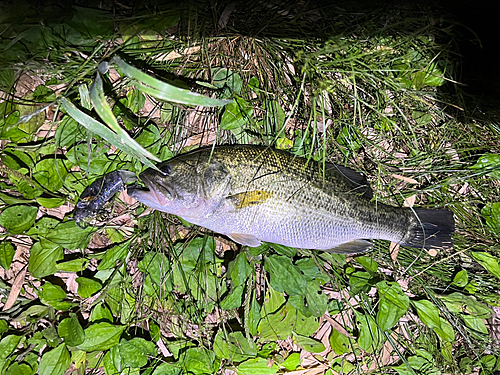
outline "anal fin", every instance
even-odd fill
[[[261,245],[261,241],[256,237],[254,235],[238,233],[230,233],[232,234],[227,234],[228,237],[239,244],[251,247],[257,247]]]
[[[373,247],[373,243],[369,241],[363,240],[352,240],[354,241],[347,242],[330,249],[324,250],[331,253],[344,254],[351,254],[362,253],[368,251]]]

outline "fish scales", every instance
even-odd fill
[[[445,210],[415,210],[385,205],[367,198],[365,181],[361,175],[344,167],[320,163],[267,147],[243,145],[206,148],[180,155],[158,166],[165,174],[149,169],[139,176],[150,190],[129,189],[129,195],[156,209],[178,215],[191,222],[225,235],[244,245],[256,246],[263,241],[295,247],[350,253],[365,251],[372,245],[364,239],[382,239],[414,246],[426,247],[433,246],[442,247],[451,245],[451,233],[454,227],[453,214]]]

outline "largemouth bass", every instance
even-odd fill
[[[128,194],[149,207],[179,216],[190,222],[226,236],[240,244],[256,247],[263,241],[294,247],[323,250],[338,253],[355,253],[367,251],[372,245],[369,239],[387,240],[411,247],[427,248],[452,246],[451,234],[454,230],[453,212],[446,210],[413,209],[390,206],[371,200],[371,192],[363,176],[348,168],[328,163],[320,163],[267,147],[243,145],[204,148],[180,155],[158,165],[162,173],[151,169],[145,170],[139,177],[148,189],[128,188]]]

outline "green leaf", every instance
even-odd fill
[[[468,283],[468,274],[466,270],[460,270],[455,276],[453,280],[452,284],[457,286],[460,287],[465,287]]]
[[[236,370],[238,374],[243,375],[255,375],[274,374],[278,372],[279,366],[275,363],[268,363],[267,359],[261,358],[256,358],[254,359],[250,359],[242,363],[238,366]]]
[[[29,269],[30,274],[35,277],[40,278],[57,273],[58,269],[56,265],[57,261],[63,259],[64,253],[63,248],[48,241],[44,240],[34,243],[30,250]]]
[[[10,365],[8,369],[5,373],[5,375],[33,375],[34,371],[28,364],[24,363],[18,364],[20,363],[15,362]]]
[[[118,244],[107,250],[102,260],[97,269],[102,270],[113,268],[115,268],[117,260],[124,260],[128,254],[130,250],[130,246],[132,239],[122,243]]]
[[[495,202],[486,206],[482,208],[481,212],[481,216],[485,218],[487,226],[491,229],[491,231],[500,236],[500,202]]]
[[[325,351],[326,347],[318,340],[305,336],[300,335],[298,334],[294,334],[293,336],[295,340],[294,341],[305,350],[308,352],[315,353],[320,353],[324,351]]]
[[[60,375],[64,374],[69,367],[71,363],[70,355],[66,347],[66,344],[63,343],[54,349],[44,354],[41,359],[39,369],[39,375]]]
[[[56,264],[57,269],[64,272],[79,272],[83,270],[86,266],[88,262],[88,260],[84,258],[78,258],[69,261],[57,263]]]
[[[310,336],[315,332],[319,324],[316,318],[312,317],[307,318],[289,303],[288,303],[276,312],[263,316],[259,323],[257,331],[257,335],[260,336],[260,341],[269,341],[284,340],[291,335],[292,331],[303,336]]]
[[[281,292],[285,291],[289,295],[304,295],[307,285],[306,277],[296,269],[288,257],[276,255],[266,256],[265,268],[270,274],[271,278],[270,282],[273,289]]]
[[[152,375],[180,375],[181,371],[180,367],[176,367],[176,364],[172,363],[163,363],[155,369]]]
[[[270,244],[273,249],[279,254],[287,257],[292,258],[296,255],[298,249],[287,246],[279,244]]]
[[[70,313],[68,318],[63,319],[60,323],[58,327],[58,333],[60,337],[64,339],[66,344],[69,346],[77,346],[84,342],[85,336],[84,331],[82,327],[79,322],[77,315],[73,313]]]
[[[157,354],[154,343],[141,338],[136,337],[130,340],[121,339],[119,346],[119,352],[125,366],[133,368],[140,368],[146,365],[148,361],[148,358]]]
[[[8,270],[9,269],[15,254],[15,249],[11,242],[9,241],[2,240],[0,243],[0,266],[6,270]]]
[[[312,315],[312,316],[319,317],[323,316],[326,312],[328,300],[327,296],[322,292],[318,282],[316,281],[308,281],[306,289],[305,296],[307,303],[308,309]]]
[[[257,328],[261,317],[260,310],[261,312],[261,307],[257,301],[255,297],[255,295],[253,295],[251,300],[251,304],[248,319],[248,327],[249,333],[254,337],[257,333]]]
[[[213,351],[210,351],[201,347],[196,348],[188,348],[182,356],[183,361],[182,366],[183,370],[187,372],[191,372],[197,375],[207,374],[211,374],[217,372],[219,365],[219,361],[216,361],[215,354]]]
[[[490,254],[485,252],[471,252],[472,257],[476,259],[480,265],[484,267],[486,270],[496,277],[500,279],[500,267],[497,258]]]
[[[485,323],[483,319],[479,317],[471,315],[463,315],[462,317],[467,327],[468,327],[481,333],[486,335],[488,334],[488,330]]]
[[[438,336],[439,336],[442,341],[450,343],[454,343],[455,341],[455,333],[453,328],[451,324],[445,319],[441,318],[440,326],[434,329],[434,330]]]
[[[47,281],[40,289],[38,293],[38,294],[43,303],[49,302],[48,303],[55,301],[62,301],[66,296],[67,295],[60,285],[55,285]]]
[[[170,292],[173,289],[170,263],[165,254],[159,252],[149,251],[138,264],[138,269],[146,275],[146,279],[144,285],[144,290],[148,295],[155,296],[159,294],[164,296]]]
[[[88,298],[90,297],[102,289],[102,287],[101,283],[95,280],[83,277],[79,277],[75,280],[78,284],[78,295],[83,298]]]
[[[432,329],[440,328],[441,320],[439,316],[439,310],[431,301],[427,300],[422,300],[418,301],[412,301],[413,306],[416,308],[419,317],[422,322],[428,327]]]
[[[9,326],[6,320],[4,319],[0,319],[0,338],[3,334],[3,333],[7,332],[9,328]]]
[[[360,335],[359,333],[358,343],[361,349],[368,353],[372,353],[381,347],[384,341],[384,337],[375,320],[372,316],[366,314],[356,313],[357,320],[359,324],[360,328]]]
[[[252,272],[253,268],[250,265],[247,259],[247,255],[244,253],[239,253],[235,260],[231,261],[228,266],[228,273],[232,281],[234,286],[237,287],[244,284]]]
[[[53,90],[49,88],[44,85],[39,85],[34,89],[33,94],[33,98],[35,102],[40,103],[48,103],[52,102],[56,100],[56,96]]]
[[[244,290],[244,286],[240,285],[229,292],[227,296],[221,302],[220,307],[224,310],[229,310],[239,308],[242,304],[242,299]]]
[[[161,161],[157,157],[153,156],[134,141],[129,143],[128,138],[122,138],[107,127],[81,111],[65,98],[61,98],[61,104],[71,117],[72,117],[79,123],[91,132],[96,134],[108,141],[111,144],[130,155],[139,159],[144,164],[156,170],[157,170],[156,166],[147,158],[157,161]]]
[[[282,293],[277,292],[273,288],[269,288],[266,294],[263,306],[262,307],[262,314],[267,315],[275,312],[282,308],[286,300]]]
[[[236,98],[235,102],[232,102],[226,106],[220,122],[221,129],[226,130],[233,130],[241,128],[245,126],[252,115],[253,111],[253,107],[247,102],[242,98]]]
[[[81,129],[81,126],[70,116],[66,115],[62,119],[57,128],[55,135],[55,144],[59,147],[67,147],[71,146],[75,143],[85,139],[87,131]]]
[[[376,261],[369,257],[365,256],[356,256],[355,261],[365,268],[368,271],[373,274],[377,272],[378,268],[378,264]]]
[[[8,357],[14,352],[23,336],[9,335],[5,337],[0,341],[0,371],[1,371]]]
[[[61,198],[49,198],[37,197],[36,200],[40,205],[46,208],[55,208],[59,207],[65,203],[67,199]]]
[[[38,162],[35,167],[33,173],[33,178],[45,188],[49,191],[56,192],[62,188],[63,184],[66,176],[68,172],[64,161],[60,159],[48,158],[49,159],[44,159]]]
[[[54,229],[46,234],[45,237],[48,240],[67,249],[80,249],[85,248],[90,238],[91,233],[95,231],[95,228],[90,228],[82,229],[76,225],[76,222],[71,220],[71,221],[62,222],[56,225]]]
[[[227,335],[227,340],[223,331],[219,331],[215,338],[213,348],[214,346],[214,352],[217,357],[228,359],[232,362],[241,362],[249,358],[253,358],[257,356],[257,347],[254,342],[244,337],[242,332],[234,332]]]
[[[313,258],[303,258],[296,261],[295,265],[306,277],[307,281],[313,280],[327,282],[327,276],[322,273],[316,264]]]
[[[399,284],[395,282],[390,283],[383,281],[376,284],[379,294],[380,299],[379,308],[376,319],[379,326],[382,331],[387,330],[394,326],[397,322],[407,311],[409,307],[409,297],[405,294],[403,292]]]
[[[85,329],[85,339],[82,344],[78,345],[78,349],[83,350],[88,352],[93,351],[100,351],[109,349],[119,343],[120,337],[126,326],[121,326],[115,325],[105,322],[96,323]]]
[[[212,69],[212,82],[216,88],[222,88],[226,87],[229,91],[228,96],[233,92],[239,94],[243,86],[242,80],[240,75],[226,68],[217,67]]]
[[[213,99],[191,91],[183,89],[177,87],[161,81],[124,62],[121,58],[115,56],[112,60],[112,62],[117,64],[120,69],[125,75],[134,80],[134,83],[139,90],[155,97],[158,99],[183,104],[197,106],[197,105],[206,106],[221,106],[231,102],[230,100],[221,100]]]
[[[91,312],[90,317],[90,321],[92,322],[96,322],[101,320],[105,320],[109,322],[113,322],[113,317],[110,311],[103,302],[95,306],[94,307]]]
[[[330,342],[332,350],[334,350],[336,354],[341,355],[343,354],[352,352],[352,346],[351,339],[345,335],[339,332],[335,329],[333,329],[331,334],[330,337]]]
[[[299,366],[301,362],[300,357],[300,353],[291,353],[281,364],[286,370],[291,371],[295,370]]]
[[[500,155],[494,154],[489,153],[484,155],[478,160],[476,164],[471,167],[473,169],[485,169],[489,171],[487,174],[493,178],[500,179]]]
[[[20,234],[29,229],[35,222],[38,210],[36,207],[32,207],[24,205],[19,205],[15,206],[12,206],[5,209],[3,211],[0,215],[0,226],[4,227],[9,233],[14,234]]]
[[[372,278],[373,273],[358,271],[348,275],[349,281],[349,285],[351,289],[350,293],[353,295],[359,294],[363,289],[366,293],[371,286],[370,282]]]

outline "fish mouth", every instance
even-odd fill
[[[128,195],[142,203],[155,209],[162,211],[167,207],[172,200],[175,194],[172,188],[160,180],[155,179],[147,175],[143,175],[139,177],[146,187],[141,187],[137,185],[129,187],[127,190]]]

